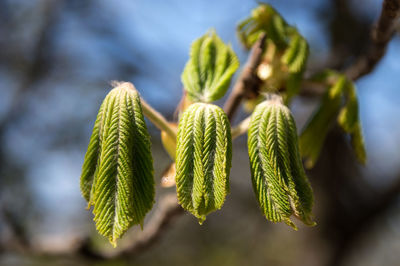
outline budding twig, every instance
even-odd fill
[[[232,127],[231,133],[232,139],[235,139],[240,136],[246,133],[249,127],[250,122],[251,120],[251,116],[249,116],[241,122],[236,126],[233,129]]]
[[[224,109],[228,117],[231,122],[243,98],[252,93],[256,95],[258,94],[258,88],[261,82],[256,74],[256,70],[261,61],[263,52],[264,51],[266,35],[262,34],[259,39],[254,45],[250,53],[247,61],[227,100],[225,104]]]
[[[177,135],[176,130],[172,127],[170,125],[168,121],[157,111],[150,106],[147,102],[142,99],[141,98],[141,103],[143,112],[146,117],[159,129],[166,132],[172,139],[176,139]]]

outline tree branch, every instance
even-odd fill
[[[348,77],[350,79],[354,81],[368,74],[374,70],[376,66],[385,54],[388,43],[389,43],[396,31],[396,27],[400,13],[400,0],[383,0],[382,10],[379,17],[371,31],[370,46],[366,53],[362,55],[352,64],[343,71]],[[302,88],[300,92],[301,96],[307,97],[320,96],[326,91],[325,85],[312,82],[306,81],[302,82]]]
[[[346,75],[351,79],[355,80],[373,71],[377,64],[384,55],[388,44],[395,32],[395,26],[400,14],[400,0],[383,0],[382,10],[379,18],[371,33],[371,45],[367,53],[356,60],[356,62],[345,70]]]
[[[150,247],[155,244],[165,231],[165,230],[176,217],[184,213],[184,211],[178,203],[175,193],[171,193],[162,197],[159,201],[160,203],[154,213],[149,222],[147,223],[139,237],[140,238],[133,239],[129,245],[119,249],[114,252],[106,254],[102,252],[93,250],[88,241],[83,241],[77,252],[82,255],[94,259],[108,259],[133,256]]]
[[[225,104],[224,109],[228,117],[231,122],[243,98],[249,97],[253,97],[258,94],[258,89],[260,85],[261,81],[256,74],[256,69],[261,61],[263,52],[265,47],[265,43],[266,35],[262,34],[257,42],[254,44],[247,61],[227,100]]]

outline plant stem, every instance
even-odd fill
[[[248,117],[239,123],[236,127],[232,128],[231,132],[232,138],[232,140],[246,133],[249,127],[250,122],[251,120],[251,116],[248,116]]]
[[[141,103],[143,112],[146,117],[159,129],[166,132],[172,139],[176,139],[177,135],[176,130],[171,127],[169,122],[158,112],[150,106],[147,102],[142,99],[141,98]]]
[[[253,46],[246,64],[245,65],[228,98],[225,104],[224,109],[231,123],[236,112],[239,108],[240,104],[243,98],[250,94],[254,94],[253,96],[258,94],[258,88],[260,84],[260,81],[255,72],[262,59],[262,55],[265,47],[266,34],[262,34],[257,42]]]

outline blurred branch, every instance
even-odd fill
[[[366,53],[362,55],[352,64],[343,71],[351,80],[356,80],[373,71],[376,66],[385,54],[388,43],[389,43],[396,31],[396,27],[400,13],[400,0],[384,0],[381,13],[371,32],[370,46]],[[306,80],[302,85],[302,89],[300,93],[301,96],[309,97],[322,95],[324,93],[326,88],[322,85],[317,83],[313,83]]]
[[[230,121],[232,122],[234,116],[242,100],[247,97],[253,97],[258,94],[258,88],[261,82],[256,73],[256,69],[260,63],[262,58],[263,51],[265,46],[265,41],[266,35],[264,34],[260,36],[258,41],[254,44],[247,61],[227,100],[225,104],[224,109]]]
[[[16,218],[14,214],[9,208],[2,204],[0,207],[0,215],[2,223],[6,226],[10,234],[10,235],[7,239],[7,244],[0,245],[0,253],[5,250],[15,250],[22,251],[28,248],[30,244],[29,237],[28,239],[27,233],[23,224]]]
[[[369,199],[364,203],[365,207],[357,211],[360,213],[352,219],[346,219],[345,225],[341,230],[340,235],[337,235],[338,238],[336,242],[331,261],[330,260],[329,265],[336,266],[342,264],[347,256],[352,250],[352,247],[356,240],[363,234],[367,232],[377,219],[386,213],[392,207],[396,200],[400,195],[400,176],[398,176],[392,185],[387,190],[380,193],[374,197],[368,197]]]
[[[232,140],[233,140],[244,134],[248,131],[251,119],[251,116],[248,116],[248,117],[240,122],[237,126],[233,127],[231,132],[232,136]]]
[[[24,62],[24,66],[22,74],[20,78],[21,82],[18,86],[8,109],[3,116],[4,117],[0,122],[0,143],[4,145],[0,145],[0,166],[1,164],[0,174],[5,180],[5,172],[12,170],[15,179],[23,180],[24,176],[15,172],[12,167],[16,163],[11,161],[5,151],[6,147],[5,143],[4,136],[9,126],[16,123],[27,111],[27,107],[25,94],[38,82],[44,77],[50,67],[49,53],[54,39],[54,28],[57,24],[60,7],[62,1],[47,0],[42,3],[43,10],[42,14],[43,20],[42,24],[37,33],[37,39],[33,40],[34,44],[32,52],[32,58],[28,61]],[[2,222],[9,228],[11,235],[11,240],[4,244],[0,242],[0,250],[7,250],[13,248],[17,250],[25,250],[31,248],[26,232],[21,223],[15,216],[15,210],[3,206],[0,211],[2,215]],[[5,188],[0,189],[9,189],[9,187]]]
[[[379,18],[371,33],[371,45],[367,53],[356,60],[356,62],[346,69],[345,72],[350,79],[355,80],[373,71],[377,64],[384,55],[386,51],[387,46],[389,42],[392,38],[395,32],[396,26],[400,13],[400,0],[383,0],[382,10]]]
[[[80,248],[76,251],[80,254],[86,257],[97,259],[108,259],[133,256],[150,247],[160,238],[174,219],[178,216],[184,213],[184,211],[178,203],[175,193],[171,193],[162,197],[159,201],[160,203],[154,213],[149,222],[147,223],[139,237],[130,241],[130,244],[112,253],[108,254],[93,250],[90,245],[89,241],[82,241]]]
[[[347,180],[343,180],[339,182],[337,173],[334,177],[336,183],[343,187],[347,184],[347,192],[352,195],[353,201],[358,200],[362,206],[355,209],[351,209],[351,213],[342,213],[344,206],[339,199],[331,200],[336,204],[330,207],[332,213],[335,213],[334,217],[328,217],[328,230],[334,239],[334,250],[329,265],[335,266],[343,264],[344,260],[351,251],[351,247],[358,238],[369,229],[375,220],[390,209],[400,193],[400,177],[386,190],[372,196],[369,193],[367,197],[361,198],[357,198],[362,195],[356,191],[360,189],[360,182],[353,184]],[[371,32],[370,45],[366,52],[358,57],[344,72],[351,80],[356,80],[372,72],[385,54],[388,44],[396,32],[397,23],[400,15],[400,0],[384,0],[381,13]],[[311,97],[321,95],[325,92],[326,88],[320,84],[306,81],[302,85],[301,96]],[[330,194],[333,198],[338,196],[338,187],[330,185],[324,187],[327,191],[332,190]],[[337,146],[337,141],[334,145]]]

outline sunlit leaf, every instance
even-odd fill
[[[308,43],[304,37],[298,32],[296,28],[286,23],[279,13],[269,5],[265,3],[261,3],[252,11],[251,15],[240,23],[237,28],[239,39],[249,50],[259,38],[261,34],[265,34],[266,38],[266,48],[264,53],[262,62],[258,69],[267,71],[258,71],[259,78],[263,81],[263,85],[259,87],[262,92],[269,92],[284,89],[283,95],[286,103],[289,103],[292,97],[298,93],[303,77],[303,73],[306,67],[309,51]]]
[[[307,41],[300,35],[299,34],[295,34],[290,43],[288,47],[285,51],[285,53],[282,57],[282,62],[287,65],[288,69],[290,73],[297,73],[302,72],[305,68],[309,52],[309,49]]]
[[[332,91],[343,91],[346,84],[341,78],[334,85],[330,87],[323,97],[319,106],[305,126],[300,136],[299,141],[300,150],[302,155],[305,159],[305,166],[308,168],[312,168],[318,159],[328,133],[334,125],[340,109],[342,101],[342,93],[332,93]]]
[[[154,184],[150,137],[148,133],[142,112],[139,94],[130,83],[123,83],[109,92],[100,108],[83,166],[81,180],[81,189],[83,195],[90,205],[94,205],[93,211],[97,229],[99,233],[109,238],[110,242],[115,246],[118,239],[134,224],[142,224],[146,214],[153,206],[155,189]]]
[[[248,145],[253,187],[259,204],[263,212],[267,219],[273,222],[283,222],[296,229],[295,224],[291,221],[290,217],[294,215],[306,224],[311,226],[316,224],[312,221],[311,215],[313,200],[313,195],[312,190],[304,171],[299,152],[296,127],[294,120],[289,109],[276,99],[272,99],[264,102],[258,105],[252,115],[248,135]]]
[[[260,3],[259,6],[253,9],[251,15],[247,18],[239,23],[237,30],[239,39],[246,48],[250,49],[254,43],[258,40],[260,35],[264,33],[267,35],[267,38],[272,40],[277,46],[281,48],[286,46],[286,40],[287,36],[286,30],[287,24],[277,11],[269,5],[264,3]]]
[[[211,102],[219,99],[226,93],[233,75],[239,66],[239,62],[234,52],[230,46],[225,44],[216,34],[215,32],[211,32],[194,41],[191,47],[190,58],[186,65],[181,78],[190,99],[194,101],[207,102]]]
[[[345,96],[346,100],[345,104],[341,110],[339,115],[338,118],[338,122],[339,124],[343,129],[344,130],[349,133],[353,132],[359,120],[358,101],[355,87],[350,81],[346,87]]]
[[[360,122],[358,122],[352,132],[350,136],[351,136],[351,143],[354,151],[357,158],[360,163],[365,164],[367,159],[367,155],[366,153],[364,139]]]
[[[164,147],[164,148],[167,152],[171,158],[171,159],[175,160],[176,154],[176,138],[172,138],[167,132],[163,131],[161,131],[161,140]],[[177,124],[171,123],[168,125],[175,130],[176,130],[177,126]]]
[[[224,202],[226,196],[229,191],[229,173],[231,166],[231,138],[230,125],[227,117],[223,110],[217,106],[211,104],[195,103],[188,108],[182,115],[179,124],[177,141],[176,166],[176,182],[178,199],[183,208],[191,213],[198,218],[200,223],[204,221],[207,214],[221,208]]]
[[[358,100],[355,85],[345,76],[333,71],[328,70],[321,73],[315,77],[315,81],[330,83],[335,80],[334,84],[329,88],[323,97],[319,106],[303,130],[300,137],[300,148],[302,156],[305,158],[305,164],[307,168],[313,167],[318,158],[327,135],[329,131],[337,120],[339,126],[350,135],[353,149],[357,158],[361,163],[365,163],[366,159],[366,155],[359,113]]]

